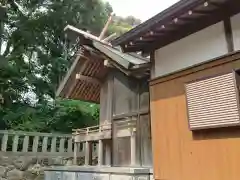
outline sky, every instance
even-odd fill
[[[142,22],[152,17],[170,6],[178,1],[179,0],[105,0],[103,1],[107,1],[112,5],[114,13],[118,16],[120,16],[125,17],[131,15],[142,20]]]

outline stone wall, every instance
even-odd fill
[[[4,131],[0,130],[0,146],[1,144],[0,153],[0,180],[5,180],[3,179],[12,180],[44,180],[43,171],[46,167],[57,166],[62,166],[71,165],[73,160],[73,154],[74,145],[71,134],[61,134],[45,133],[31,132],[9,131]],[[79,158],[83,152],[79,152]]]
[[[0,180],[44,180],[44,169],[47,168],[59,166],[70,166],[73,164],[74,158],[73,159],[74,154],[78,157],[76,160],[76,165],[84,165],[85,159],[85,150],[83,142],[81,149],[77,149],[73,141],[72,134],[59,134],[45,133],[31,132],[9,131],[0,131]],[[89,149],[93,149],[92,154],[91,164],[96,166],[98,162],[97,155],[97,148],[94,148],[94,144],[90,144],[93,146]]]
[[[28,156],[30,157],[22,156],[18,156],[20,157],[14,156],[1,156],[0,159],[0,180],[6,180],[4,179],[11,180],[42,180],[44,179],[44,175],[43,170],[48,167],[57,166],[65,166],[72,165],[73,158],[59,157],[34,157]]]

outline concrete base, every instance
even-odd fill
[[[45,180],[152,180],[152,170],[149,168],[143,168],[121,167],[107,167],[103,166],[99,167],[89,166],[68,166],[66,167],[56,167],[45,169]]]

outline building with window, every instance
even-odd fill
[[[85,167],[68,167],[64,169],[73,172],[74,178],[97,179],[119,179],[123,180],[137,178],[163,180],[238,180],[240,176],[239,166],[240,155],[239,151],[240,143],[240,111],[239,107],[240,63],[240,1],[234,0],[182,0],[126,33],[112,41],[110,45],[79,31],[81,42],[81,50],[59,89],[58,94],[63,97],[83,100],[100,103],[100,126],[76,130],[75,139],[75,162],[77,162],[79,145],[85,148]],[[98,150],[98,166],[92,166],[92,156],[91,152],[92,144],[97,144]],[[150,54],[150,59],[139,56],[139,51],[141,55]],[[151,169],[153,163],[153,177]],[[74,29],[68,28],[71,32]]]
[[[240,178],[240,171],[238,170],[240,157],[239,149],[240,145],[239,90],[240,48],[240,1],[234,0],[181,0],[176,4],[111,42],[115,46],[120,46],[124,52],[142,52],[151,54],[150,100],[151,132],[152,136],[154,179],[159,180],[236,180]]]

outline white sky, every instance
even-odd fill
[[[107,1],[112,5],[114,13],[119,16],[125,17],[129,15],[131,15],[144,21],[152,17],[170,6],[178,1],[179,0],[105,0],[103,1]]]

